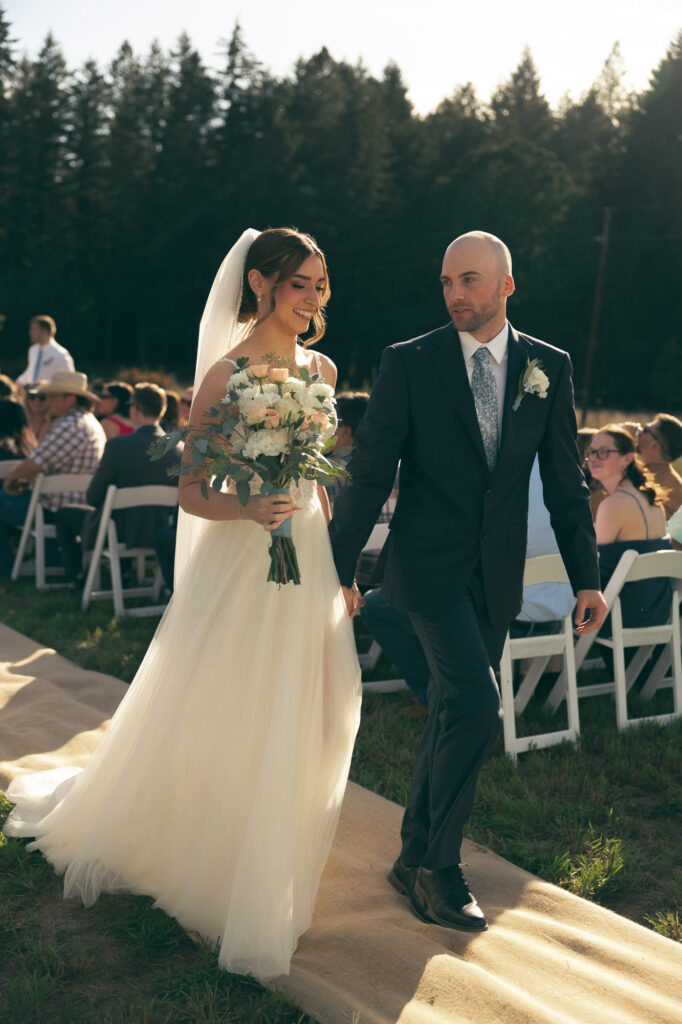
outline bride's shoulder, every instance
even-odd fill
[[[336,365],[328,356],[321,352],[316,351],[314,355],[314,362],[317,361],[317,370],[323,378],[325,382],[333,387],[337,386],[336,385],[338,373]]]

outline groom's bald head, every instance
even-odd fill
[[[486,343],[502,330],[506,321],[506,300],[514,291],[514,282],[511,273],[511,256],[507,247],[499,238],[482,231],[472,231],[458,237],[449,246],[444,255],[440,279],[445,303],[457,331],[471,334],[482,343]]]
[[[501,277],[512,275],[512,261],[511,254],[505,243],[495,236],[487,232],[476,230],[461,235],[451,242],[446,251],[445,256],[457,250],[463,250],[467,249],[480,255],[488,261],[493,260]]]

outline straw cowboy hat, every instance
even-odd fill
[[[88,390],[88,380],[84,373],[61,370],[54,373],[51,381],[40,384],[38,391],[43,394],[66,394],[85,397],[94,402],[98,401],[98,396]]]

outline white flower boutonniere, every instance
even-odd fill
[[[540,359],[529,360],[527,357],[526,365],[520,377],[518,393],[512,406],[512,412],[517,411],[522,401],[526,394],[533,394],[543,399],[547,397],[548,391],[550,384],[549,379],[542,369],[542,364]]]

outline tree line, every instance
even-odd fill
[[[249,51],[238,24],[224,45],[222,71],[209,71],[185,34],[170,53],[155,44],[141,56],[125,41],[108,68],[91,61],[70,70],[56,40],[49,34],[35,59],[19,58],[11,26],[0,6],[0,369],[17,372],[25,365],[27,318],[34,313],[51,313],[79,367],[95,374],[126,366],[155,366],[191,379],[199,320],[216,268],[243,228],[294,225],[314,235],[328,256],[332,288],[325,348],[340,367],[340,379],[356,387],[371,380],[384,347],[447,322],[438,282],[441,254],[452,237],[476,227],[502,236],[512,250],[517,291],[508,308],[513,324],[572,353],[578,390],[582,388],[600,255],[604,264],[591,397],[598,403],[679,410],[682,376],[679,297],[682,275],[682,31],[639,95],[623,88],[624,66],[616,46],[595,84],[581,97],[549,106],[530,52],[484,104],[470,84],[459,85],[426,117],[413,112],[399,67],[392,63],[376,78],[361,65],[335,61],[326,48],[296,63],[290,76],[276,77]],[[606,248],[603,230],[605,208],[610,222]]]

